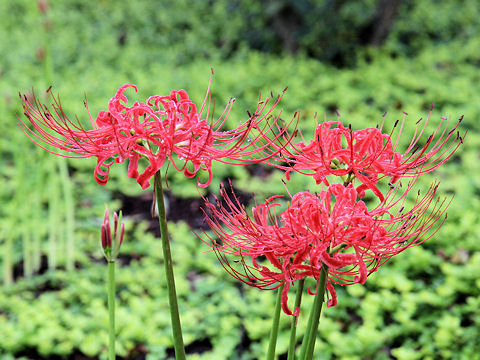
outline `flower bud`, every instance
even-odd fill
[[[105,250],[107,246],[107,233],[105,229],[105,225],[103,224],[102,223],[101,230],[101,243],[102,249],[104,249]]]
[[[112,235],[112,231],[110,225],[110,215],[108,207],[105,212],[103,223],[101,226],[101,244],[105,258],[109,261],[115,261],[118,255],[121,245],[123,241],[124,231],[124,224],[121,219],[122,217],[121,211],[119,215],[114,211],[113,217],[114,221],[113,238]],[[120,223],[120,231],[117,230]]]
[[[36,49],[35,54],[36,59],[40,62],[42,62],[44,61],[46,56],[46,52],[44,47],[40,47]]]
[[[38,6],[40,13],[45,14],[48,9],[48,4],[47,0],[38,0]]]

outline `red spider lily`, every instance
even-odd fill
[[[357,189],[362,198],[366,189],[372,190],[379,199],[383,201],[383,195],[376,185],[380,178],[385,177],[390,178],[390,183],[394,184],[401,178],[408,177],[410,178],[433,171],[450,158],[463,141],[457,130],[462,118],[456,124],[451,130],[447,132],[448,123],[442,128],[443,118],[437,128],[427,139],[424,145],[419,144],[433,110],[433,106],[423,126],[419,120],[410,144],[404,153],[397,152],[396,150],[405,121],[404,115],[396,141],[393,143],[391,135],[383,133],[379,128],[368,128],[360,130],[352,130],[350,126],[346,128],[339,120],[320,123],[316,128],[314,139],[308,143],[304,141],[294,145],[291,154],[290,168],[284,167],[288,179],[290,171],[296,171],[313,176],[317,183],[330,184],[326,176],[331,175],[346,177],[346,182],[356,179],[362,183]]]
[[[249,285],[265,290],[271,290],[285,284],[282,294],[282,308],[286,314],[297,315],[299,310],[289,311],[287,295],[291,284],[302,278],[309,277],[318,278],[323,264],[329,267],[327,286],[329,297],[328,306],[335,306],[337,301],[333,284],[349,285],[356,283],[365,283],[367,277],[393,256],[424,241],[433,235],[444,222],[446,206],[439,199],[431,209],[437,188],[436,184],[432,186],[424,197],[418,197],[409,211],[404,211],[405,196],[413,187],[413,180],[401,196],[397,196],[400,186],[390,190],[381,204],[371,211],[359,197],[353,185],[334,184],[316,194],[306,191],[294,195],[287,209],[277,216],[276,209],[282,205],[278,200],[281,196],[273,196],[264,203],[253,207],[251,217],[233,194],[233,200],[227,196],[224,188],[220,191],[227,206],[206,202],[208,214],[206,219],[216,238],[207,235],[217,256],[226,270],[234,277]],[[240,269],[229,261],[229,255],[240,256]]]
[[[162,166],[168,157],[174,167],[189,177],[193,177],[201,170],[207,171],[209,175],[207,183],[198,185],[204,187],[208,186],[212,178],[211,165],[214,160],[230,164],[249,164],[263,161],[275,155],[281,147],[271,145],[286,134],[284,130],[275,135],[278,117],[273,117],[271,113],[281,99],[281,95],[274,99],[272,105],[268,107],[271,97],[259,101],[255,112],[250,118],[235,129],[225,131],[221,129],[228,116],[234,101],[230,100],[220,117],[214,122],[208,123],[210,108],[210,83],[200,112],[189,98],[186,90],[172,91],[169,96],[152,96],[144,103],[136,102],[129,107],[124,91],[131,86],[137,91],[136,85],[126,84],[119,88],[116,94],[109,102],[107,111],[100,111],[95,121],[86,107],[93,129],[87,130],[77,121],[71,121],[64,113],[59,99],[53,97],[52,111],[40,103],[34,97],[32,102],[25,96],[21,97],[26,115],[33,127],[32,129],[22,122],[22,129],[37,145],[57,155],[68,157],[97,157],[97,164],[94,174],[98,184],[107,184],[110,166],[129,158],[128,176],[136,179],[143,189],[149,187],[149,180]],[[140,158],[148,159],[148,166],[139,174],[138,167]],[[47,149],[42,143],[55,147],[55,151]],[[65,155],[57,150],[65,151],[70,154]],[[206,106],[206,116],[201,116]],[[175,158],[182,162],[182,165],[177,164]]]

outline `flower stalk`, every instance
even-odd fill
[[[105,214],[104,221],[101,227],[101,246],[105,257],[107,261],[107,300],[109,319],[109,335],[108,358],[110,360],[115,360],[115,344],[116,340],[115,317],[115,263],[123,240],[124,232],[124,223],[122,223],[122,212],[118,216],[115,212],[113,216],[114,221],[113,236],[110,225],[109,211],[107,207]]]
[[[108,261],[108,271],[107,284],[108,302],[109,324],[109,345],[108,356],[109,360],[115,360],[115,340],[116,336],[115,325],[115,261]]]
[[[175,284],[170,246],[164,201],[161,172],[159,170],[155,175],[154,179],[155,187],[156,201],[158,208],[158,216],[161,233],[161,238],[164,258],[165,274],[167,282],[167,287],[172,327],[172,331],[176,358],[178,360],[182,360],[186,359],[180,319]]]
[[[295,360],[295,352],[296,338],[296,334],[298,319],[298,315],[292,317],[291,324],[290,337],[288,355],[287,360]],[[300,308],[301,301],[304,287],[305,280],[304,278],[299,281],[295,301],[295,309]]]
[[[5,235],[5,242],[3,246],[3,285],[10,285],[13,281],[13,249],[12,238],[8,230],[10,229],[7,229],[6,233],[0,235]]]
[[[311,311],[305,335],[303,341],[301,351],[300,359],[305,360],[312,359],[318,330],[319,322],[320,317],[325,294],[326,290],[326,282],[328,275],[328,267],[323,264],[317,284],[317,291]]]
[[[271,331],[270,336],[266,359],[269,360],[274,360],[279,326],[279,319],[280,315],[281,303],[282,292],[284,285],[281,285],[278,289],[273,317],[273,322]]]
[[[54,270],[57,266],[57,253],[58,241],[60,233],[58,224],[57,223],[58,219],[61,215],[59,200],[59,196],[58,187],[60,186],[58,177],[52,176],[50,180],[46,186],[50,195],[48,199],[48,252],[47,256],[48,260],[48,266],[49,270]],[[47,171],[53,174],[56,170],[54,161],[49,161]]]
[[[60,180],[63,192],[64,198],[65,217],[66,225],[65,234],[66,238],[65,242],[66,252],[66,268],[70,271],[74,270],[75,256],[75,234],[74,207],[75,209],[72,185],[69,177],[67,161],[65,158],[58,157],[57,159],[60,176]]]

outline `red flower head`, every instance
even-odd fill
[[[313,176],[317,184],[329,185],[327,175],[344,176],[347,183],[355,179],[362,183],[356,189],[363,198],[366,189],[372,190],[379,199],[383,201],[383,195],[376,185],[380,178],[387,177],[393,185],[401,178],[408,177],[413,177],[433,171],[451,157],[463,140],[456,130],[463,117],[456,124],[451,130],[447,132],[448,123],[442,128],[443,118],[436,130],[428,137],[424,145],[419,144],[433,110],[433,106],[429,116],[422,126],[419,120],[412,140],[406,151],[402,153],[396,151],[405,120],[404,115],[396,142],[392,141],[391,135],[383,133],[379,128],[368,128],[360,130],[352,130],[350,126],[346,128],[339,120],[320,123],[315,130],[314,140],[307,143],[303,141],[295,145],[291,155],[290,168],[284,167],[288,179],[290,171],[296,171]]]
[[[361,200],[352,184],[346,185],[334,184],[315,195],[307,191],[294,195],[287,209],[277,216],[275,209],[281,206],[278,200],[280,196],[272,197],[262,204],[255,206],[250,217],[236,197],[229,199],[223,187],[221,192],[226,205],[205,203],[210,214],[205,218],[219,241],[209,236],[213,248],[225,269],[234,277],[252,286],[266,290],[271,290],[285,284],[282,294],[282,307],[285,313],[297,315],[300,310],[290,311],[287,302],[287,295],[291,283],[306,277],[318,278],[323,264],[329,267],[327,289],[330,295],[328,306],[336,306],[336,294],[333,284],[347,285],[365,282],[368,276],[394,255],[426,240],[421,238],[427,233],[429,238],[443,222],[446,207],[440,202],[430,209],[437,187],[433,186],[423,198],[418,197],[410,211],[404,211],[402,204],[413,184],[413,180],[402,195],[398,197],[399,186],[393,189],[386,195],[385,201],[372,211],[368,210],[366,204]],[[240,256],[240,269],[228,261],[229,255]]]
[[[267,107],[272,97],[259,102],[256,110],[248,120],[232,130],[221,130],[228,116],[234,101],[230,100],[221,116],[215,121],[208,123],[210,104],[210,84],[203,104],[199,112],[185,90],[173,91],[167,96],[152,96],[144,103],[135,102],[130,106],[124,93],[127,88],[132,87],[137,91],[136,85],[126,84],[119,88],[116,94],[109,102],[107,111],[100,111],[95,121],[89,116],[93,129],[85,130],[80,123],[71,121],[64,113],[59,100],[53,97],[54,103],[51,111],[35,99],[31,103],[26,96],[22,97],[25,113],[33,127],[32,129],[22,122],[24,132],[41,147],[55,154],[67,157],[96,157],[95,179],[100,184],[107,184],[110,166],[129,158],[128,176],[136,179],[143,189],[148,188],[150,178],[160,169],[168,157],[176,169],[183,172],[188,177],[194,177],[200,169],[206,171],[210,174],[207,183],[198,185],[206,188],[212,179],[211,167],[214,160],[231,164],[249,164],[263,161],[275,155],[282,148],[271,146],[276,140],[285,136],[285,129],[276,134],[272,131],[278,128],[276,117],[269,122],[273,110],[282,97],[275,98],[271,106]],[[148,166],[140,174],[137,167],[141,157],[148,160]],[[42,142],[73,155],[68,155],[47,149],[41,144]],[[206,115],[202,115],[206,106]]]

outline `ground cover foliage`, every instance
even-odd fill
[[[394,258],[368,279],[367,284],[338,289],[339,306],[324,310],[315,359],[476,359],[480,350],[480,277],[480,230],[478,226],[480,209],[480,101],[480,70],[477,1],[400,2],[392,28],[380,47],[372,47],[372,25],[378,17],[375,1],[340,2],[337,9],[326,8],[328,2],[296,1],[272,1],[267,8],[254,1],[179,2],[90,2],[70,0],[53,5],[49,12],[50,32],[42,30],[45,21],[29,0],[0,2],[0,50],[2,54],[0,81],[0,122],[3,135],[0,139],[0,263],[4,284],[0,288],[0,356],[5,359],[105,359],[107,318],[105,284],[106,268],[99,247],[99,229],[106,201],[115,209],[122,208],[128,222],[118,273],[118,354],[125,359],[162,359],[172,355],[166,292],[162,275],[162,259],[156,224],[149,219],[152,193],[141,192],[134,180],[127,179],[124,167],[112,168],[112,178],[104,188],[93,181],[93,163],[88,160],[68,160],[63,163],[33,145],[19,130],[15,115],[22,113],[15,94],[35,89],[41,98],[42,90],[53,84],[68,115],[88,122],[83,104],[84,91],[93,115],[103,109],[119,85],[130,82],[139,85],[138,100],[150,94],[185,88],[196,102],[202,102],[212,66],[215,72],[213,88],[217,111],[232,97],[237,98],[229,122],[236,125],[255,105],[260,91],[278,93],[289,87],[281,103],[283,119],[288,120],[299,110],[299,125],[307,138],[315,127],[314,114],[334,120],[338,108],[344,122],[358,129],[380,123],[386,111],[385,130],[408,113],[403,141],[407,143],[418,118],[427,117],[433,102],[432,129],[444,115],[453,123],[463,114],[462,128],[469,132],[461,150],[435,174],[446,197],[455,194],[446,224],[433,239]],[[255,359],[264,356],[275,294],[244,287],[228,277],[205,245],[192,234],[186,223],[198,230],[203,224],[197,187],[172,169],[167,176],[172,188],[168,191],[170,228],[187,353],[191,359]],[[285,193],[282,173],[255,166],[247,168],[215,165],[212,185],[202,194],[217,193],[220,182],[230,177],[247,202],[253,192],[259,201],[274,193]],[[291,39],[280,36],[271,16],[286,22],[292,13],[301,19],[292,22]],[[310,178],[297,176],[287,184],[290,192],[316,188]],[[50,46],[53,71],[48,82],[44,73],[42,49],[46,43]],[[282,316],[278,353],[286,353],[289,319]],[[313,20],[329,11],[338,14],[333,23]],[[68,193],[73,201],[75,224],[69,224]],[[300,319],[299,336],[306,323]],[[69,192],[65,179],[74,184]],[[421,179],[424,186],[434,179]],[[304,298],[306,309],[312,299]]]

